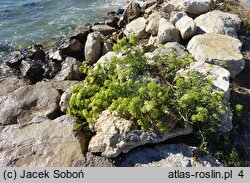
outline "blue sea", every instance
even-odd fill
[[[71,31],[78,26],[90,22],[97,22],[102,21],[107,12],[111,10],[115,11],[126,4],[127,0],[0,0],[0,52],[8,50],[9,48],[24,46],[34,43],[41,43],[46,40],[57,40],[63,38]]]

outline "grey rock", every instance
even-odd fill
[[[77,61],[76,59],[71,57],[68,57],[62,62],[61,71],[55,76],[54,80],[58,81],[67,80],[77,80],[81,78],[82,74],[79,70],[80,66],[81,66],[81,62]]]
[[[210,63],[217,65],[219,65],[225,68],[230,71],[230,76],[233,78],[244,69],[245,63],[245,61],[241,52],[242,43],[237,39],[231,37],[218,34],[204,34],[202,35],[194,36],[188,44],[187,48],[188,50],[197,61],[200,61]]]
[[[23,86],[28,85],[28,83],[22,79],[17,78],[19,77],[13,76],[9,76],[11,77],[8,77],[0,79],[0,86],[1,84],[0,91],[0,96],[6,95]]]
[[[159,25],[159,21],[161,18],[161,16],[159,12],[155,12],[151,14],[148,19],[148,24],[146,28],[146,32],[150,33],[151,35],[156,36],[158,33]]]
[[[61,98],[59,104],[61,112],[66,113],[66,111],[69,106],[71,95],[71,91],[72,87],[70,88],[68,88],[61,96]]]
[[[181,37],[180,32],[171,22],[164,18],[161,18],[159,21],[159,28],[157,38],[158,40],[156,41],[160,44],[164,44],[168,42],[179,42],[181,41]]]
[[[33,60],[27,59],[24,60],[23,59],[20,65],[20,70],[22,75],[28,78],[31,82],[35,83],[39,81],[43,78],[43,75],[45,71],[41,62]]]
[[[55,62],[62,62],[63,60],[62,56],[61,55],[59,50],[50,50],[49,54],[48,52],[49,59],[51,59]]]
[[[148,35],[145,30],[148,22],[147,21],[145,18],[141,17],[139,18],[138,18],[134,20],[128,24],[127,23],[126,27],[124,31],[124,35],[125,34],[127,38],[129,38],[133,35],[135,35],[138,39],[145,38],[148,36]]]
[[[139,4],[135,2],[130,2],[127,6],[123,14],[124,19],[129,22],[133,20],[138,18],[141,14],[142,13],[141,8]]]
[[[188,15],[184,12],[175,12],[175,11],[171,13],[170,21],[174,24],[172,25],[175,25],[177,21],[181,19],[182,17]]]
[[[0,144],[1,148],[0,165],[2,167],[14,166],[15,167],[66,167],[73,166],[79,161],[83,161],[83,156],[80,144],[73,131],[73,126],[77,119],[76,117],[64,115],[54,120],[44,119],[40,123],[36,123],[20,127],[20,125],[12,125],[3,127],[0,131]]]
[[[55,118],[58,113],[59,109],[60,94],[57,89],[53,85],[53,83],[44,83],[40,82],[35,85],[24,86],[4,96],[0,96],[0,124],[5,125],[13,124],[17,124],[17,123],[22,125],[34,122],[39,122],[40,118],[47,117],[51,119]]]
[[[84,45],[87,39],[87,37],[91,30],[89,26],[81,26],[77,27],[74,31],[74,32],[71,38],[71,39],[75,39],[79,40],[82,45]]]
[[[162,145],[157,145],[153,147],[140,147],[133,150],[125,156],[125,158],[120,162],[118,166],[127,167],[217,167],[221,165],[218,160],[210,155],[203,156],[197,156],[198,147],[191,147],[184,144],[164,144]]]
[[[88,35],[87,40],[86,42],[84,52],[85,50],[85,59],[90,62],[89,63],[93,64],[100,58],[101,54],[101,37],[100,32],[93,32]]]
[[[183,16],[181,19],[176,22],[175,26],[179,29],[183,40],[187,40],[192,38],[196,33],[197,28],[195,23],[193,19],[187,16]]]
[[[77,59],[78,60],[84,60],[84,54],[83,50],[84,46],[78,39],[69,39],[71,40],[67,40],[59,49],[60,51],[60,55],[64,58],[69,57],[73,57]]]
[[[115,28],[111,27],[108,25],[94,25],[93,27],[92,25],[92,30],[95,31],[99,32],[105,36],[112,34],[114,31],[115,33]]]
[[[162,56],[167,55],[172,53],[176,56],[180,58],[186,57],[188,56],[188,52],[187,52],[185,47],[182,45],[176,42],[171,42],[167,43],[161,47],[156,49],[152,52],[154,56]]]
[[[213,0],[170,0],[172,1],[168,2],[176,7],[174,8],[184,12],[196,15],[199,15],[208,12],[212,3],[213,3]]]
[[[232,14],[224,12],[218,10],[214,10],[214,11],[206,13],[206,14],[200,16],[195,19],[195,22],[197,26],[197,33],[199,34],[210,33],[226,35],[236,38],[237,38],[237,31],[239,31],[240,30],[241,20],[239,16],[235,14]]]
[[[95,153],[100,152],[103,156],[111,158],[117,157],[121,153],[127,153],[132,149],[139,146],[143,145],[148,144],[158,143],[177,136],[188,134],[192,132],[192,126],[187,126],[184,128],[174,128],[167,132],[161,133],[154,131],[145,132],[141,130],[137,130],[135,124],[131,121],[125,119],[113,113],[107,112],[109,111],[104,111],[95,122],[93,129],[96,135],[91,139],[88,147],[90,152]]]

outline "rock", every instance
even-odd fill
[[[43,75],[44,78],[51,79],[55,77],[61,70],[61,63],[58,61],[55,62],[55,60],[50,59],[49,58],[48,63],[44,68],[45,68],[45,73]]]
[[[131,121],[125,119],[107,111],[104,111],[95,122],[94,127],[93,125],[93,130],[96,135],[90,140],[89,147],[89,151],[93,153],[101,152],[103,156],[111,158],[117,157],[121,153],[127,153],[132,149],[139,146],[143,145],[148,144],[158,143],[167,139],[182,135],[188,134],[192,132],[192,127],[188,126],[184,128],[173,129],[169,131],[162,134],[154,131],[149,132],[145,132],[141,130],[137,130],[135,124]]]
[[[126,9],[120,8],[118,8],[117,13],[119,14],[123,14],[125,10]]]
[[[132,20],[136,19],[140,16],[142,12],[141,13],[141,8],[139,4],[135,2],[130,2],[127,6],[123,14],[124,19],[128,22],[132,21]]]
[[[115,28],[111,27],[108,25],[94,25],[93,27],[92,25],[92,30],[95,31],[99,32],[105,36],[112,34],[114,31],[115,33]]]
[[[87,37],[91,30],[89,26],[81,26],[77,27],[74,31],[74,32],[71,38],[72,39],[78,39],[76,40],[80,41],[81,44],[84,45],[87,39]]]
[[[230,76],[233,78],[239,73],[242,71],[245,65],[245,62],[240,50],[242,45],[240,41],[237,39],[227,36],[216,34],[206,34],[202,35],[199,35],[192,38],[187,47],[188,50],[197,61],[200,61],[210,63],[217,65],[219,65],[225,68],[230,71]]]
[[[60,51],[58,50],[50,50],[49,54],[48,52],[49,59],[51,59],[55,62],[62,62],[63,60],[62,56],[60,55]]]
[[[170,22],[166,19],[165,18],[161,18],[159,22],[159,27],[157,39],[159,44],[164,44],[168,42],[180,42],[181,40],[180,31]]]
[[[199,154],[197,158],[198,151],[198,147],[191,147],[184,144],[164,144],[160,145],[157,145],[153,147],[140,147],[133,150],[125,156],[125,158],[120,162],[118,166],[125,167],[180,167],[217,167],[221,165],[218,160],[210,155],[200,156]]]
[[[156,4],[158,2],[155,0],[146,0],[144,5],[143,8],[146,9]]]
[[[162,13],[163,12],[168,15],[170,15],[172,12],[173,11],[175,10],[175,6],[173,4],[167,3],[169,4],[164,5],[162,9]]]
[[[114,167],[114,163],[113,160],[112,160],[108,158],[95,155],[89,152],[87,152],[85,157],[83,161],[81,161],[77,164],[75,165],[78,167]]]
[[[31,60],[27,59],[24,60],[23,59],[20,65],[20,70],[23,76],[27,77],[32,83],[35,83],[39,81],[43,78],[43,75],[45,71],[43,67],[42,63],[41,63],[38,61]]]
[[[102,55],[104,55],[109,52],[114,50],[113,49],[113,48],[111,44],[107,42],[104,42],[102,46]]]
[[[21,53],[20,51],[15,51],[3,57],[3,62],[8,66],[12,68],[20,65],[21,61],[25,58],[24,57]]]
[[[73,130],[73,126],[77,119],[76,117],[64,115],[54,120],[44,119],[41,123],[37,123],[21,127],[21,129],[19,125],[12,125],[3,127],[0,131],[0,143],[1,149],[0,166],[6,167],[10,166],[15,167],[65,167],[74,166],[78,162],[83,160],[83,156],[78,139],[75,136]]]
[[[226,13],[218,10],[214,10],[214,11],[206,13],[206,14],[200,16],[195,19],[195,22],[197,26],[197,32],[198,34],[209,33],[219,34],[231,36],[235,38],[237,38],[237,31],[239,31],[240,30],[241,20],[239,16],[235,14]]]
[[[153,35],[153,36],[157,36],[159,27],[159,21],[161,18],[161,16],[159,12],[155,12],[151,14],[148,19],[148,24],[145,30],[147,31],[145,32],[147,32]]]
[[[129,38],[133,35],[134,35],[139,39],[146,38],[148,35],[145,30],[147,25],[147,20],[145,18],[141,17],[139,18],[134,20],[128,24],[127,23],[126,27],[124,31],[124,35],[125,34],[127,38]]]
[[[157,8],[157,4],[155,4],[151,6],[146,9],[145,8],[144,15],[149,15],[154,12],[157,12],[155,11]]]
[[[88,35],[87,40],[85,46],[85,59],[90,62],[89,63],[93,64],[100,58],[101,54],[101,36],[99,32],[93,32]]]
[[[183,40],[187,40],[192,38],[196,33],[197,28],[195,23],[193,19],[187,16],[183,16],[180,20],[177,21],[175,26],[176,26],[177,29],[179,29]]]
[[[61,96],[61,98],[59,104],[61,112],[66,113],[66,111],[69,106],[71,95],[71,91],[72,87],[68,88]]]
[[[172,12],[171,15],[170,20],[173,24],[174,25],[175,25],[177,21],[181,19],[183,17],[187,15],[185,12]]]
[[[15,124],[20,123],[18,124],[24,125],[29,123],[38,122],[45,117],[52,119],[56,117],[56,116],[60,110],[59,108],[60,94],[57,89],[53,85],[55,84],[49,82],[43,83],[40,82],[35,85],[24,86],[4,96],[0,96],[0,124],[5,125]]]
[[[117,16],[108,16],[106,20],[105,19],[105,24],[109,26],[117,28],[118,26],[118,21],[121,19]]]
[[[38,49],[40,50],[36,50],[35,53],[34,51],[30,57],[30,59],[40,61],[45,61],[45,59],[46,55],[44,50]]]
[[[67,41],[59,48],[60,51],[60,55],[64,58],[69,57],[73,57],[77,59],[78,60],[84,60],[83,44],[77,39],[71,39]]]
[[[7,76],[12,76],[14,74],[15,70],[14,70],[8,66],[4,63],[2,64],[0,64],[0,78],[9,77]]]
[[[156,45],[157,43],[157,36],[155,36],[151,35],[148,41],[148,45]]]
[[[214,0],[170,0],[172,1],[168,2],[176,7],[174,8],[184,12],[196,15],[199,15],[208,12],[213,1]]]
[[[182,45],[176,42],[171,42],[167,43],[161,47],[156,49],[152,52],[154,56],[160,56],[167,55],[172,53],[176,56],[180,58],[186,57],[188,56],[188,52],[187,52],[185,47]]]
[[[81,62],[77,61],[76,59],[71,57],[67,57],[62,63],[61,71],[55,76],[54,80],[58,81],[69,80],[77,80],[81,78],[82,76],[82,74],[79,69],[81,65]]]
[[[19,79],[19,78],[15,76],[10,76],[12,77],[8,77],[0,79],[0,86],[1,84],[0,91],[0,96],[6,95],[23,86],[28,85],[28,83],[22,79]]]
[[[112,57],[117,55],[115,52],[111,51],[108,52],[99,59],[96,63],[95,65],[94,63],[94,69],[98,68],[97,67],[97,63],[98,64],[102,67],[104,66],[104,64],[109,62],[110,60],[111,62]]]

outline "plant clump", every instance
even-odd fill
[[[214,122],[219,119],[219,116],[225,112],[225,106],[223,92],[213,92],[211,79],[207,79],[206,76],[194,71],[188,73],[187,77],[181,77],[177,75],[177,71],[188,66],[192,62],[194,61],[192,57],[179,58],[173,53],[166,55],[157,55],[152,58],[150,63],[142,50],[138,47],[136,38],[132,37],[129,41],[125,37],[114,46],[114,51],[121,56],[114,56],[111,60],[107,60],[104,64],[97,63],[94,68],[85,67],[81,69],[85,72],[86,78],[79,84],[74,85],[69,107],[67,112],[80,118],[83,124],[89,124],[93,125],[101,112],[107,109],[111,111],[115,111],[120,115],[136,122],[141,129],[146,131],[152,129],[162,132],[168,130],[171,126],[169,121],[194,123],[198,122],[205,123]]]

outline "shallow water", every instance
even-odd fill
[[[51,39],[55,40],[65,36],[71,30],[77,26],[90,22],[100,22],[109,10],[116,10],[120,7],[123,7],[127,0],[1,0],[0,11],[0,52],[9,47],[13,46],[29,44],[46,40]]]

